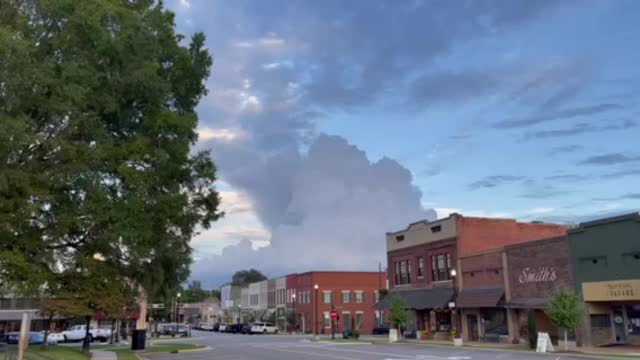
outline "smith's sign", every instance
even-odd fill
[[[624,280],[620,281],[582,283],[583,295],[585,301],[617,301],[640,300],[640,280]]]
[[[527,267],[522,270],[519,276],[518,280],[520,284],[534,283],[545,282],[551,282],[556,281],[557,277],[555,268],[551,267],[545,267],[531,268]]]

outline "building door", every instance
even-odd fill
[[[350,330],[351,326],[350,319],[350,314],[348,313],[343,313],[343,318],[344,322],[343,323],[344,327],[344,331]]]
[[[624,343],[626,340],[626,331],[625,327],[624,314],[621,308],[616,308],[613,312],[614,334],[616,343]]]
[[[478,341],[478,316],[469,314],[467,316],[468,332],[470,341]]]

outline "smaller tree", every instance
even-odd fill
[[[406,323],[408,319],[408,314],[406,310],[406,306],[404,300],[400,296],[396,296],[391,300],[390,311],[389,317],[395,329],[399,329],[400,325]]]
[[[545,312],[553,324],[564,331],[565,350],[568,350],[567,339],[568,330],[574,331],[582,315],[582,308],[580,304],[580,300],[578,296],[561,287],[551,298],[545,311]]]
[[[295,330],[297,327],[297,318],[296,314],[292,311],[288,311],[286,315],[286,320],[290,327],[291,327]]]

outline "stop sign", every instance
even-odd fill
[[[331,319],[335,319],[333,320],[337,319],[338,313],[336,310],[332,310],[330,313],[330,314]]]

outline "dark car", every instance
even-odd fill
[[[389,334],[390,329],[390,325],[388,324],[383,324],[376,326],[373,330],[373,334],[376,335],[382,335]]]
[[[227,332],[232,333],[241,333],[242,330],[245,325],[247,325],[247,323],[238,323],[234,324],[227,326]]]
[[[219,332],[220,328],[220,324],[218,323],[217,323],[213,325],[213,327],[212,331],[217,332]]]
[[[241,330],[240,333],[243,334],[252,334],[251,327],[252,329],[253,324],[249,323],[247,323],[243,325]]]
[[[43,344],[44,340],[44,334],[37,332],[31,332],[27,335],[29,336],[28,343],[31,345]],[[18,344],[20,337],[20,332],[11,332],[6,335],[5,340],[8,344]],[[50,338],[48,338],[47,343],[50,345],[57,345],[57,340]]]

